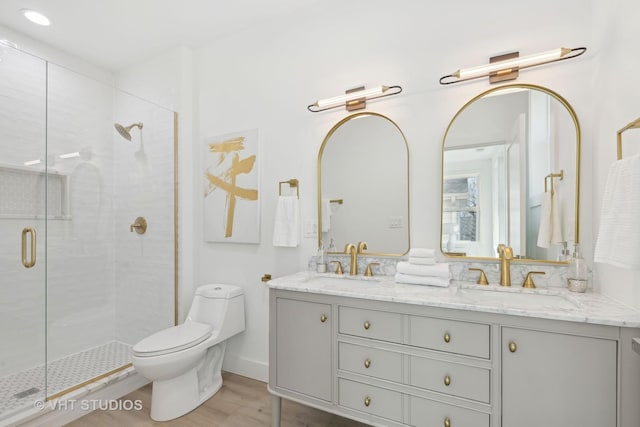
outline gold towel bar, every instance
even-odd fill
[[[332,199],[328,201],[331,203],[342,204],[343,204],[343,199]]]
[[[291,187],[295,187],[296,189],[296,194],[299,199],[299,182],[296,178],[288,180],[279,182],[279,195],[282,196],[282,185],[284,184],[288,184],[290,188]]]
[[[640,118],[639,118],[627,125],[618,131],[617,132],[617,159],[620,160],[623,158],[622,149],[622,133],[630,129],[634,129],[640,128]]]

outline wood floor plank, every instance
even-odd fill
[[[141,400],[142,410],[97,410],[69,424],[68,427],[141,427],[158,426],[169,427],[173,426],[182,427],[269,427],[271,419],[271,398],[265,383],[231,373],[223,373],[223,386],[214,396],[193,411],[175,420],[167,422],[155,422],[150,418],[151,384],[122,397],[121,401],[132,401]],[[367,425],[334,415],[284,399],[282,406],[282,427],[362,427]]]

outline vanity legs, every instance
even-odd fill
[[[278,396],[272,395],[271,397],[272,409],[272,416],[271,427],[280,427],[281,413],[281,405],[282,399]]]

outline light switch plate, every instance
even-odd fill
[[[640,354],[640,338],[634,338],[632,341],[632,347],[635,352],[639,354]]]
[[[317,233],[318,225],[317,220],[313,219],[306,219],[304,220],[303,231],[303,236],[306,238],[317,238]]]

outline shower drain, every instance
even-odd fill
[[[31,388],[15,394],[14,395],[15,398],[21,399],[36,393],[40,392],[40,389],[36,388],[37,387],[33,387]]]

